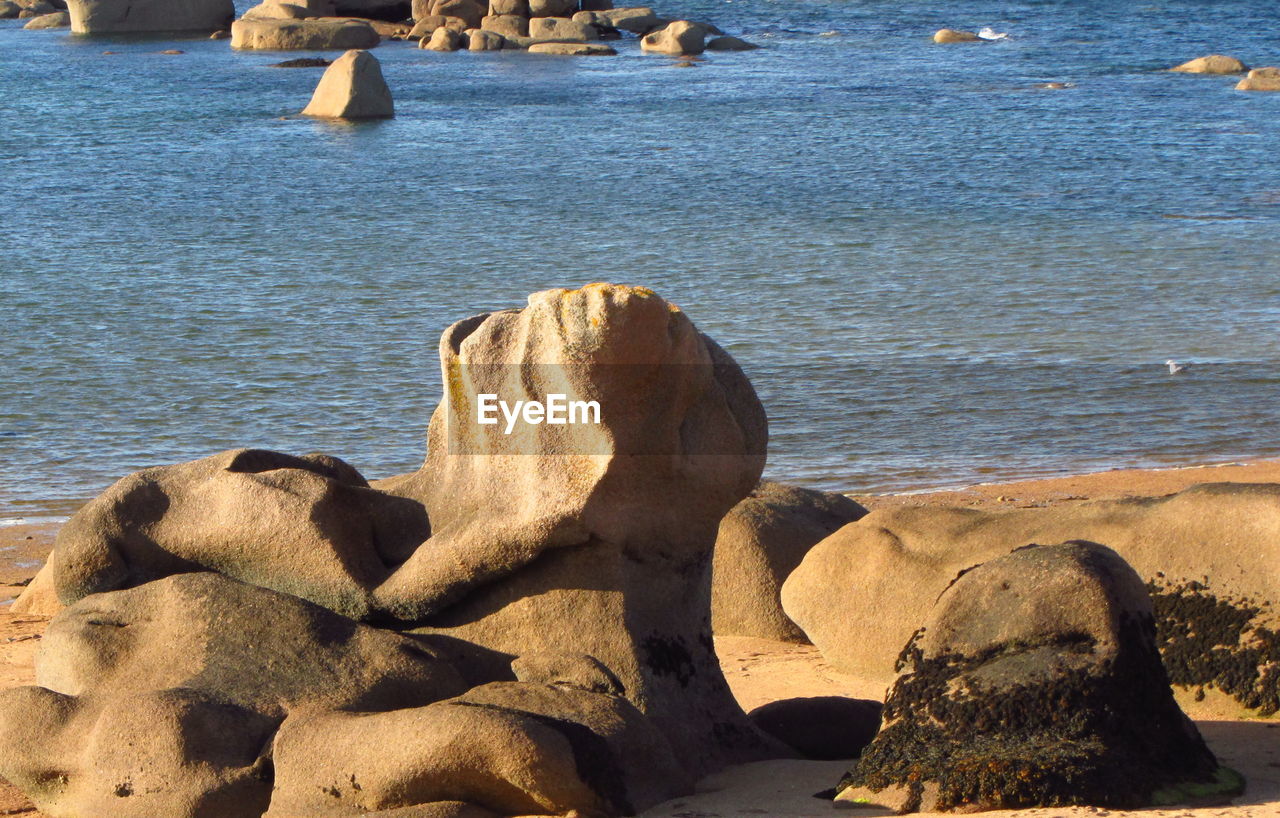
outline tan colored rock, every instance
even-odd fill
[[[1251,70],[1248,75],[1237,84],[1236,90],[1251,91],[1280,91],[1280,67],[1264,67]]]
[[[365,50],[351,50],[342,55],[327,68],[302,114],[307,116],[353,120],[387,118],[394,117],[394,106],[391,93],[383,77],[378,60]]]
[[[261,816],[271,795],[269,743],[278,723],[292,711],[343,708],[374,711],[419,706],[460,694],[466,688],[454,669],[421,640],[363,626],[303,601],[204,572],[181,574],[124,591],[95,595],[61,612],[46,629],[36,667],[38,686],[0,691],[0,773],[51,815],[134,817]]]
[[[503,815],[562,815],[574,810],[590,815],[629,815],[668,798],[692,792],[692,779],[678,766],[667,740],[625,699],[564,686],[508,682],[480,686],[459,697],[420,708],[378,714],[340,713],[291,717],[283,725],[272,747],[277,779],[268,818],[328,818],[363,815],[368,807],[391,809],[455,799],[484,806]],[[334,782],[330,790],[315,786],[316,781]]]
[[[617,54],[616,50],[606,45],[594,43],[560,42],[536,42],[528,46],[528,51],[532,53],[565,56],[608,56]]]
[[[1077,505],[985,512],[971,509],[932,507],[879,509],[815,545],[782,587],[783,608],[835,667],[871,678],[889,679],[897,654],[937,597],[961,571],[1027,544],[1081,539],[1109,545],[1153,585],[1165,664],[1175,684],[1219,687],[1252,708],[1280,710],[1280,679],[1261,670],[1263,665],[1280,657],[1249,653],[1258,628],[1280,629],[1280,573],[1280,484],[1205,484],[1162,498],[1087,502]],[[1233,631],[1207,621],[1180,622],[1186,610],[1215,610],[1238,625]],[[1232,633],[1233,644],[1204,644],[1177,636],[1184,633]],[[1205,658],[1212,654],[1235,667],[1252,662],[1260,667],[1258,674],[1226,673]]]
[[[466,24],[466,28],[480,28],[482,20],[486,13],[487,7],[476,0],[437,0],[432,5],[431,14],[446,17],[453,17],[463,20]]]
[[[608,27],[642,35],[668,24],[669,20],[658,17],[650,7],[626,7],[603,11],[591,12],[599,15],[599,20]]]
[[[240,19],[231,24],[231,45],[232,49],[257,50],[344,50],[372,48],[381,42],[380,35],[367,23],[362,21],[317,19],[299,20],[265,19]]]
[[[641,47],[643,51],[679,56],[702,53],[705,47],[706,30],[701,26],[691,22],[682,20],[673,22],[658,30],[644,36],[641,40]]]
[[[53,616],[60,612],[64,607],[58,599],[54,579],[55,570],[49,563],[45,564],[19,596],[15,599],[10,608],[10,612],[47,616]]]
[[[1176,704],[1156,647],[1151,602],[1140,578],[1114,551],[1093,543],[1073,542],[1057,545],[1029,546],[981,564],[953,581],[903,650],[899,675],[885,702],[883,727],[838,786],[837,801],[869,802],[907,812],[970,811],[1087,804],[1097,807],[1128,808],[1170,804],[1169,791],[1188,784],[1211,793],[1220,767],[1196,729]]]
[[[308,19],[318,16],[309,12],[305,6],[296,4],[288,3],[270,2],[272,3],[262,3],[249,9],[242,15],[242,19]]]
[[[467,28],[465,21],[454,17],[445,17],[437,15],[430,15],[417,21],[406,37],[412,40],[429,40],[436,29],[443,27],[452,29],[460,33]]]
[[[933,41],[940,44],[981,42],[983,40],[976,33],[945,28],[936,32],[933,36]]]
[[[231,0],[66,0],[73,33],[84,34],[140,32],[213,31],[227,28],[236,13]]]
[[[760,46],[733,36],[718,36],[706,42],[706,50],[731,52],[736,51],[746,51],[759,49]]]
[[[578,10],[576,0],[528,0],[529,17],[569,17]]]
[[[536,42],[585,43],[598,39],[598,33],[594,26],[574,22],[568,18],[560,17],[534,17],[529,20],[528,36]]]
[[[496,32],[477,29],[471,29],[463,33],[468,49],[472,51],[495,51],[502,50],[505,46],[505,40],[503,36]]]
[[[748,636],[787,642],[808,642],[803,633],[784,613],[779,596],[784,580],[799,565],[810,548],[847,524],[867,515],[866,508],[841,495],[763,481],[754,491],[731,510],[720,522],[713,560],[712,599],[712,629],[718,635]]]
[[[1243,73],[1248,70],[1246,66],[1236,58],[1223,55],[1209,55],[1194,59],[1170,69],[1170,71],[1176,72],[1206,74],[1234,74]]]
[[[463,46],[462,33],[452,28],[446,27],[439,27],[433,31],[430,38],[422,38],[420,42],[420,48],[441,52],[450,52],[460,50]]]
[[[41,15],[33,18],[22,27],[25,29],[32,30],[65,28],[70,26],[70,18],[68,13],[64,11],[50,13]]]
[[[488,12],[488,16],[514,15],[526,18],[530,17],[528,0],[489,0]]]
[[[529,22],[528,18],[516,15],[489,15],[482,20],[481,26],[483,30],[491,31],[508,38],[529,37]]]

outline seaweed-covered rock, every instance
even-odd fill
[[[1265,715],[1280,710],[1280,652],[1276,637],[1280,623],[1280,484],[1200,484],[1168,497],[1094,501],[1077,504],[989,512],[962,508],[924,507],[876,510],[814,546],[782,587],[783,608],[835,667],[846,671],[888,680],[898,651],[950,581],[960,571],[1030,542],[1058,542],[1081,539],[1108,544],[1151,584],[1165,664],[1175,685],[1217,687]]]
[[[783,612],[780,597],[782,584],[812,546],[845,525],[866,515],[866,508],[842,495],[762,481],[752,494],[733,507],[720,523],[713,560],[712,600],[712,623],[715,634],[747,636],[790,642],[808,642],[803,633]]]
[[[900,655],[898,678],[886,699],[883,727],[838,787],[837,800],[880,804],[905,812],[1081,805],[1135,807],[1174,801],[1181,786],[1212,785],[1219,776],[1238,789],[1240,783],[1220,769],[1195,728],[1176,705],[1157,650],[1151,604],[1141,579],[1114,551],[1091,542],[1071,542],[1058,545],[1024,547],[965,572],[949,587]]]

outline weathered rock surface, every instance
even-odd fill
[[[795,750],[805,758],[817,760],[855,759],[874,738],[880,726],[883,705],[877,701],[828,696],[777,700],[752,710],[748,716],[757,727]]]
[[[530,16],[528,0],[490,0],[488,8],[487,14],[491,16],[508,15],[514,15],[527,18]]]
[[[435,15],[429,15],[417,21],[406,38],[414,40],[429,40],[436,29],[444,27],[459,32],[466,31],[466,22],[458,18]]]
[[[1246,77],[1237,84],[1236,90],[1257,91],[1280,91],[1280,67],[1264,67],[1251,70]]]
[[[478,29],[470,29],[463,33],[470,51],[493,51],[502,50],[505,46],[505,39],[500,33]]]
[[[365,50],[350,50],[327,67],[302,115],[353,120],[387,118],[394,116],[394,106],[391,93],[383,77],[378,60]]]
[[[750,495],[733,508],[720,522],[713,564],[712,599],[712,623],[715,634],[750,636],[780,641],[807,642],[803,632],[783,611],[780,596],[783,583],[813,545],[846,525],[866,515],[866,508],[841,495],[763,481]]]
[[[242,19],[307,19],[319,16],[309,12],[305,6],[289,3],[273,3],[262,3],[249,9],[242,15]]]
[[[70,17],[67,11],[59,11],[37,16],[33,18],[23,26],[24,29],[34,30],[64,28],[70,26]]]
[[[143,32],[192,31],[209,32],[227,28],[235,14],[232,0],[66,0],[72,31],[79,34]]]
[[[1028,543],[1082,539],[1109,544],[1152,585],[1163,656],[1173,682],[1191,687],[1214,686],[1230,694],[1246,706],[1270,713],[1280,710],[1280,675],[1268,668],[1280,660],[1280,573],[1280,484],[1221,484],[1198,485],[1170,497],[1108,501],[994,512],[938,507],[879,509],[814,546],[783,585],[783,608],[836,668],[887,679],[898,651],[956,573]]]
[[[490,15],[482,19],[481,28],[510,38],[529,36],[529,20],[522,16],[512,14],[510,15]]]
[[[458,18],[464,21],[468,29],[481,27],[481,22],[486,14],[486,7],[475,0],[435,0],[431,7],[431,14],[435,16]]]
[[[37,686],[0,691],[0,772],[52,815],[171,816],[258,816],[265,810],[271,787],[269,741],[277,725],[292,710],[349,708],[368,711],[421,706],[465,691],[460,676],[423,641],[366,627],[304,601],[204,572],[177,575],[132,589],[92,596],[61,612],[48,626],[37,662]]]
[[[584,653],[608,670],[626,699],[671,743],[681,768],[694,777],[728,763],[786,752],[753,727],[731,696],[715,657],[709,624],[711,555],[720,518],[756,485],[764,460],[767,426],[761,404],[737,364],[673,306],[646,289],[601,284],[534,294],[526,307],[470,318],[446,330],[439,348],[448,395],[432,416],[427,460],[419,471],[369,487],[355,469],[333,458],[238,450],[185,464],[146,470],[119,482],[66,523],[55,546],[55,584],[65,602],[203,568],[306,599],[345,615],[448,638],[449,659],[470,685],[510,680],[512,659],[531,653]],[[512,432],[475,420],[480,394],[497,394],[505,401],[542,400],[552,393],[598,404],[597,421],[565,425],[522,423]]]
[[[942,44],[982,42],[982,39],[976,33],[945,28],[936,32],[933,36],[933,42]]]
[[[886,700],[881,730],[840,784],[837,800],[868,801],[904,812],[1063,806],[1137,807],[1171,802],[1182,785],[1212,785],[1220,771],[1215,758],[1175,702],[1156,647],[1152,607],[1141,578],[1112,550],[1092,543],[1073,542],[1050,546],[1028,546],[967,571],[946,590],[901,654],[899,675]]]
[[[669,20],[657,16],[650,7],[625,7],[601,11],[591,11],[585,12],[597,16],[585,21],[641,35],[668,24]]]
[[[10,608],[10,612],[49,616],[57,615],[64,607],[57,597],[55,578],[55,569],[51,566],[52,556],[50,561],[46,563],[19,596],[15,599]]]
[[[575,13],[578,9],[576,0],[528,0],[528,16],[533,17],[568,17]]]
[[[685,55],[702,53],[705,47],[706,30],[703,26],[687,21],[679,20],[670,23],[658,30],[645,35],[641,40],[641,47],[644,51],[675,55]]]
[[[595,43],[547,42],[536,42],[529,45],[528,49],[530,53],[547,54],[563,56],[609,56],[617,54],[616,50],[606,45]]]
[[[420,48],[442,52],[450,52],[459,50],[463,47],[462,32],[450,27],[441,26],[435,29],[429,38],[423,37],[420,42]]]
[[[309,19],[305,20],[271,19],[242,19],[231,24],[231,47],[235,49],[256,50],[344,50],[372,48],[382,42],[379,35],[367,22],[352,20]]]
[[[746,51],[759,49],[759,46],[736,37],[726,35],[713,38],[706,43],[706,49],[713,51]]]
[[[1233,57],[1222,55],[1210,55],[1197,58],[1170,69],[1175,72],[1207,74],[1232,74],[1243,73],[1248,70],[1242,62]]]
[[[586,43],[598,38],[598,33],[594,26],[576,22],[564,17],[533,17],[528,22],[528,36],[536,41],[547,42],[576,43]]]
[[[273,756],[279,772],[268,818],[327,818],[450,800],[475,804],[502,815],[562,815],[574,809],[590,815],[626,815],[692,789],[692,780],[677,764],[666,738],[624,698],[569,687],[506,681],[477,687],[461,696],[421,708],[374,714],[333,712],[288,718],[274,741]],[[328,790],[314,785],[316,781],[335,782]]]

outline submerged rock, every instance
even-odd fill
[[[707,50],[716,51],[741,51],[756,50],[761,47],[736,37],[726,35],[716,37],[708,41],[705,46]]]
[[[366,51],[352,50],[345,53],[328,67],[318,84],[309,103],[301,113],[307,116],[353,120],[387,118],[394,116],[394,106],[391,93],[383,77],[378,60]]]
[[[1156,647],[1151,604],[1140,578],[1113,550],[1092,543],[1073,542],[1050,546],[1028,546],[964,572],[941,597],[899,658],[899,675],[885,702],[883,727],[839,785],[837,801],[883,805],[901,812],[994,809],[1080,805],[1128,808],[1170,803],[1183,786],[1221,786],[1226,793],[1241,790],[1237,775],[1220,769],[1195,728],[1176,705]]]
[[[189,31],[210,32],[228,27],[235,14],[232,0],[66,0],[73,33],[81,34],[144,32],[168,32]]]
[[[529,53],[565,56],[609,56],[617,54],[616,50],[608,46],[594,43],[547,42],[531,43],[528,47]]]
[[[291,68],[304,68],[327,67],[331,65],[332,61],[321,58],[297,58],[272,64],[268,67]]]
[[[1248,70],[1242,62],[1233,57],[1222,55],[1209,55],[1191,60],[1168,70],[1175,72],[1207,74],[1233,74],[1242,73]]]
[[[1280,91],[1280,67],[1264,67],[1251,70],[1246,77],[1237,84],[1236,90],[1253,91]]]
[[[712,626],[716,635],[737,635],[792,642],[808,642],[803,633],[784,613],[780,598],[781,588],[788,575],[799,565],[810,548],[845,525],[866,515],[867,509],[842,495],[789,486],[765,481],[720,521],[713,562],[712,597]]]
[[[982,42],[983,40],[978,34],[971,32],[945,28],[936,32],[933,36],[933,42],[941,44]]]
[[[1222,483],[1196,486],[1169,497],[1095,501],[1079,504],[988,512],[961,508],[927,507],[876,510],[814,546],[783,585],[782,607],[836,668],[869,677],[888,679],[897,651],[957,573],[1029,542],[1059,542],[1076,538],[1108,543],[1153,586],[1161,640],[1181,627],[1162,614],[1162,595],[1190,593],[1231,610],[1240,627],[1201,627],[1201,638],[1212,641],[1204,661],[1193,661],[1194,652],[1165,650],[1165,662],[1174,683],[1190,687],[1211,686],[1228,692],[1243,704],[1269,714],[1280,710],[1280,674],[1272,669],[1280,659],[1280,646],[1268,647],[1280,621],[1280,489],[1279,485]]]

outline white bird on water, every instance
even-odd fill
[[[1010,35],[1007,33],[996,32],[993,28],[987,26],[979,30],[978,37],[985,40],[996,40],[1007,39]]]
[[[1185,371],[1192,365],[1188,363],[1178,363],[1171,359],[1165,361],[1170,375],[1175,375]]]

